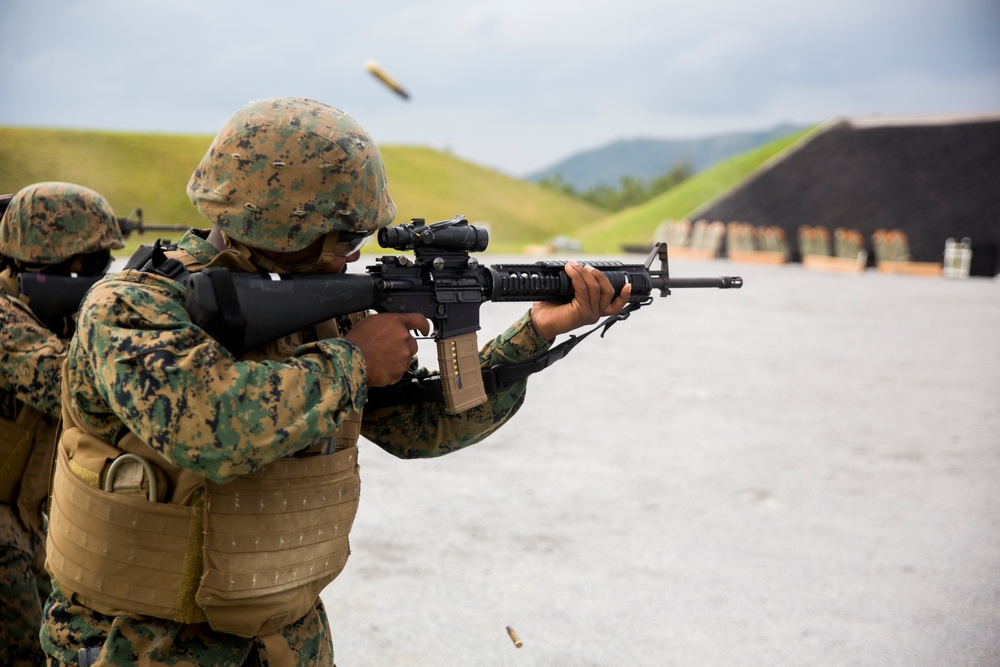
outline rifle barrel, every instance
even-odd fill
[[[743,284],[742,278],[737,276],[720,276],[718,277],[690,278],[653,278],[653,287],[658,288],[704,288],[737,289],[741,288]]]

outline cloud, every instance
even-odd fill
[[[160,3],[125,0],[6,0],[0,7],[0,64],[6,74],[6,93],[0,100],[0,124],[67,126],[146,131],[213,133],[232,112],[251,99],[302,94],[342,107],[360,120],[381,142],[431,145],[516,175],[533,171],[575,152],[625,137],[703,135],[720,131],[768,127],[786,119],[808,122],[864,111],[886,113],[1000,110],[1000,5],[994,0],[843,0],[835,4],[768,0],[751,3],[723,0],[511,1],[427,0],[421,3],[305,0],[220,2],[189,0]],[[362,65],[374,57],[413,95],[404,103],[371,78]]]

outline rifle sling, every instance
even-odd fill
[[[629,303],[620,313],[609,317],[590,330],[579,336],[571,335],[568,339],[532,360],[508,364],[500,364],[482,370],[484,388],[487,394],[498,392],[507,388],[535,373],[545,369],[564,357],[577,345],[597,330],[602,329],[602,338],[613,324],[626,319],[646,302]],[[395,405],[425,402],[443,402],[442,384],[439,374],[423,378],[415,378],[384,387],[369,387],[366,408],[375,409]]]
[[[246,351],[246,322],[243,316],[232,275],[229,271],[222,271],[213,276],[212,284],[220,316],[224,323],[222,330],[225,334],[219,341],[238,358]]]

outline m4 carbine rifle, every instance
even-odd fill
[[[60,319],[75,313],[85,294],[95,282],[103,278],[103,274],[92,276],[65,276],[57,274],[33,273],[23,273],[18,276],[19,291],[28,297],[32,311],[41,322],[51,329],[57,330],[61,328]],[[126,217],[117,217],[118,226],[123,237],[127,237],[134,232],[141,234],[147,231],[186,231],[188,227],[181,225],[144,225],[142,208],[136,208]]]
[[[143,223],[143,211],[141,207],[137,207],[126,217],[117,217],[120,232],[123,237],[127,237],[136,232],[141,235],[148,231],[178,231],[183,233],[190,228],[184,225],[168,224],[157,224],[149,225]]]
[[[741,277],[670,278],[666,244],[657,244],[643,264],[626,264],[616,261],[584,261],[607,275],[617,294],[628,282],[632,287],[629,302],[623,310],[582,335],[572,337],[535,360],[480,369],[476,336],[480,306],[486,301],[571,301],[574,290],[561,261],[483,266],[470,253],[484,251],[488,244],[487,230],[469,225],[461,215],[451,220],[425,225],[422,219],[378,231],[378,242],[383,248],[414,252],[413,260],[405,255],[384,255],[363,274],[267,274],[234,272],[221,268],[209,268],[187,276],[186,307],[194,323],[211,335],[237,357],[252,348],[340,315],[369,310],[385,313],[421,313],[433,322],[441,378],[421,378],[388,388],[370,388],[370,399],[388,405],[414,395],[443,400],[449,413],[459,413],[486,401],[486,393],[517,381],[554,363],[594,331],[607,328],[653,300],[654,290],[666,297],[672,288],[741,288]],[[103,276],[83,277],[22,273],[18,275],[19,291],[28,297],[32,311],[45,323],[76,312],[87,290]]]
[[[447,411],[456,414],[486,401],[486,391],[505,386],[553,363],[597,328],[606,329],[652,301],[653,290],[666,297],[672,288],[741,288],[741,277],[669,278],[667,244],[657,244],[644,264],[626,264],[615,261],[584,262],[606,274],[617,294],[627,282],[632,286],[629,302],[623,310],[581,336],[574,336],[536,360],[481,370],[476,337],[480,306],[486,301],[571,301],[574,291],[563,261],[542,261],[532,264],[501,264],[483,267],[470,253],[487,249],[488,231],[470,225],[461,215],[451,220],[426,225],[423,219],[379,230],[377,239],[382,248],[414,252],[413,260],[405,255],[384,255],[363,274],[293,274],[285,275],[232,272],[223,268],[207,268],[187,278],[186,307],[194,322],[238,357],[245,351],[339,315],[368,310],[384,313],[421,313],[432,321],[437,344],[440,378],[413,380],[385,390],[369,391],[384,403],[398,402],[394,397],[407,393],[442,397]]]

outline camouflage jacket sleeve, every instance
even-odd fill
[[[344,340],[325,340],[298,348],[293,356],[281,361],[240,361],[192,323],[183,305],[183,286],[154,274],[128,271],[98,282],[82,304],[76,337],[71,345],[67,376],[74,412],[88,429],[113,443],[128,428],[174,464],[216,481],[224,481],[305,447],[317,437],[332,434],[348,410],[361,408],[367,398],[364,357],[354,345]]]
[[[488,402],[457,415],[447,414],[442,403],[426,403],[402,405],[364,411],[362,434],[388,452],[400,458],[421,458],[439,456],[474,444],[486,438],[516,413],[524,400],[528,380],[524,379],[501,391],[488,395]],[[527,312],[521,319],[480,351],[481,367],[529,360],[548,349],[549,345],[537,334]],[[416,375],[422,375],[427,373],[421,369]]]
[[[0,390],[8,392],[19,400],[47,414],[58,417],[60,412],[60,392],[59,381],[62,362],[66,353],[65,343],[37,320],[22,303],[4,294],[0,294],[0,379]]]

